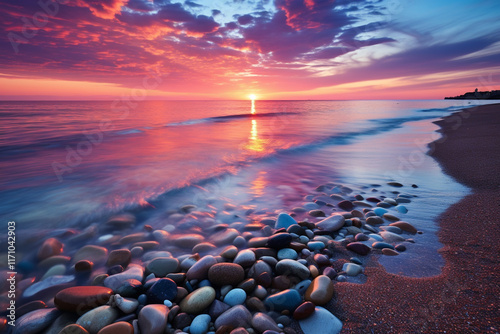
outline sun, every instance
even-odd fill
[[[250,100],[256,100],[257,96],[255,94],[251,94],[248,96]]]

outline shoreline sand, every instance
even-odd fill
[[[330,309],[340,315],[344,325],[342,333],[500,333],[499,297],[500,293],[500,246],[497,222],[500,215],[500,137],[498,133],[500,126],[500,103],[462,110],[435,123],[440,126],[443,137],[430,145],[430,154],[440,163],[446,173],[455,178],[459,182],[472,188],[472,193],[450,207],[440,218],[439,240],[444,246],[440,251],[446,262],[441,275],[429,278],[408,278],[386,273],[382,266],[373,262],[365,269],[369,280],[362,285],[344,283],[337,285],[336,296]]]

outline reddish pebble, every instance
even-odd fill
[[[54,303],[57,308],[62,311],[74,312],[80,315],[92,309],[102,305],[105,305],[108,301],[113,292],[111,289],[105,287],[95,286],[79,286],[63,289],[57,293],[54,299]]]
[[[120,321],[106,326],[100,330],[97,334],[134,334],[134,330],[132,325],[128,322]]]
[[[78,272],[87,272],[91,271],[93,267],[93,263],[91,261],[85,260],[80,260],[82,261],[78,261],[75,265],[75,271]]]
[[[41,246],[38,252],[37,256],[39,261],[41,261],[52,256],[58,255],[62,253],[63,251],[63,244],[58,240],[54,238],[50,238],[46,240],[45,240]]]
[[[301,320],[307,318],[314,313],[315,309],[315,305],[311,302],[310,301],[306,301],[297,307],[293,314],[293,318],[297,320]]]
[[[126,268],[130,262],[131,260],[131,252],[127,249],[116,249],[118,250],[114,250],[109,254],[106,265],[109,267],[111,267],[115,265],[120,265],[124,268]]]

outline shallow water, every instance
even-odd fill
[[[468,101],[254,101],[169,101],[149,101],[125,105],[111,102],[0,102],[0,152],[2,159],[0,178],[0,209],[2,221],[15,220],[19,229],[46,229],[74,226],[82,229],[90,223],[103,221],[111,214],[133,210],[140,222],[160,229],[166,222],[165,213],[187,204],[194,204],[200,209],[217,211],[216,221],[248,223],[248,216],[223,213],[225,203],[272,215],[301,205],[317,186],[328,182],[341,183],[359,192],[371,192],[373,183],[385,185],[375,190],[386,196],[396,189],[416,196],[408,206],[409,212],[399,217],[416,225],[423,232],[408,251],[397,257],[381,257],[380,261],[388,271],[413,276],[430,276],[438,274],[443,263],[436,250],[441,248],[436,236],[436,217],[467,193],[467,189],[443,174],[436,162],[425,154],[428,143],[438,138],[431,121],[467,106]],[[175,232],[184,233],[194,230],[203,230],[203,226],[178,225]],[[394,189],[384,184],[392,179],[405,184],[404,188]]]

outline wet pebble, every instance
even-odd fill
[[[155,304],[163,304],[165,300],[174,300],[177,296],[177,284],[172,280],[168,278],[160,278],[151,286],[147,292],[147,299],[148,303]]]
[[[165,305],[147,305],[140,310],[138,317],[138,323],[141,333],[156,334],[163,334],[166,327],[167,322],[167,318],[169,310]]]
[[[110,298],[113,291],[109,288],[97,286],[78,286],[64,289],[58,292],[54,298],[54,303],[58,310],[76,313],[80,315],[96,307],[106,304]]]
[[[84,314],[78,319],[76,323],[84,328],[91,334],[97,334],[101,329],[110,324],[114,322],[118,317],[118,311],[110,306],[104,305],[105,306],[100,306],[89,311]]]
[[[338,334],[342,329],[342,322],[331,313],[327,310],[321,307],[316,307],[314,311],[310,316],[303,320],[299,320],[299,324],[304,334],[315,334],[319,333],[326,334]]]
[[[179,305],[182,312],[190,314],[198,314],[202,312],[206,308],[215,300],[216,294],[215,290],[211,286],[206,286],[198,289],[192,292],[181,301]]]

